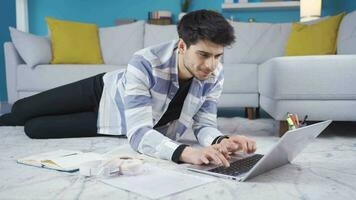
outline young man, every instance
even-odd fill
[[[141,153],[163,159],[194,164],[205,164],[212,162],[220,165],[229,166],[230,153],[240,150],[251,153],[257,149],[254,141],[244,136],[224,136],[217,128],[216,120],[217,102],[222,90],[223,80],[222,66],[220,62],[224,47],[234,42],[234,36],[233,29],[223,16],[213,11],[200,10],[189,13],[183,17],[178,26],[179,40],[147,48],[139,51],[134,54],[125,71],[116,71],[102,74],[60,87],[17,101],[12,108],[12,112],[0,117],[0,125],[24,125],[26,134],[32,138],[48,138],[94,136],[102,134],[109,135],[126,135],[132,148]],[[197,139],[204,148],[194,148],[174,140],[183,134],[191,126]]]

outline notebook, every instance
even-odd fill
[[[72,172],[79,170],[80,164],[89,161],[98,160],[102,160],[105,158],[100,154],[94,153],[88,152],[90,153],[84,153],[80,151],[70,150],[65,150],[61,149],[59,150],[53,151],[34,155],[18,159],[17,162],[18,163],[38,167],[57,170],[59,171]]]

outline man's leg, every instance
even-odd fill
[[[60,138],[83,137],[88,137],[97,136],[97,128],[96,124],[97,120],[97,113],[93,112],[80,112],[82,113],[64,114],[66,115],[46,116],[38,117],[28,120],[25,124],[25,132],[28,137],[35,139]]]
[[[0,117],[0,124],[13,126],[16,125],[24,125],[26,121],[37,117],[51,115],[59,115],[82,112],[97,111],[103,86],[102,79],[103,73],[95,76],[62,86],[19,100],[13,105],[11,113]]]

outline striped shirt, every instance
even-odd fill
[[[104,82],[103,94],[100,101],[97,128],[99,134],[122,135],[126,135],[132,148],[136,151],[154,157],[164,159],[171,160],[173,153],[181,143],[174,141],[181,136],[191,127],[199,143],[204,146],[208,146],[212,143],[214,139],[222,134],[217,128],[216,118],[217,108],[217,102],[222,90],[223,80],[222,66],[220,62],[216,69],[208,79],[203,81],[193,78],[189,91],[184,102],[180,117],[176,120],[167,124],[166,126],[153,129],[154,125],[157,124],[167,109],[169,104],[175,95],[179,88],[178,75],[178,65],[177,41],[161,44],[143,49],[135,53],[129,63],[126,69],[106,73],[103,78]]]

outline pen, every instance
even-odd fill
[[[303,124],[305,123],[307,118],[308,118],[308,114],[307,116],[306,114],[302,122],[300,123]]]
[[[299,119],[297,114],[295,114],[296,121],[298,128],[300,126]]]

